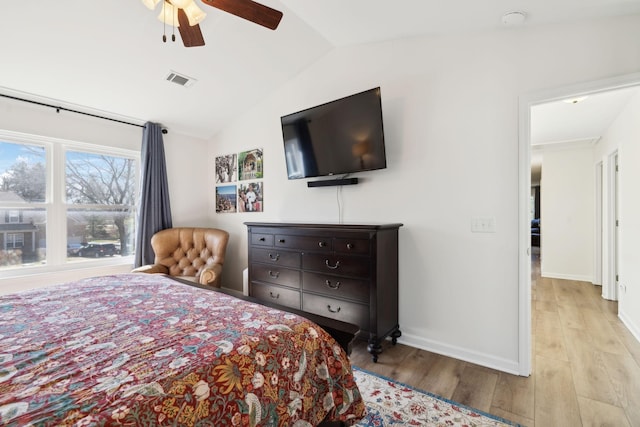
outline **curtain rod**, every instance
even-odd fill
[[[102,116],[94,114],[76,110],[54,105],[13,96],[4,94],[0,94],[0,96],[11,99],[21,101],[46,107],[55,108],[58,113],[62,110],[65,111],[89,116],[97,118],[116,122],[133,126],[144,128],[144,125],[142,125],[125,121]]]

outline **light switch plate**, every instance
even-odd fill
[[[472,217],[471,222],[471,231],[478,233],[496,233],[496,224],[495,217]]]

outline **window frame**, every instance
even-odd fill
[[[20,249],[24,247],[24,233],[20,233],[15,232],[11,233],[6,233],[7,239],[6,245],[7,249]],[[19,240],[21,246],[16,246],[16,244]],[[20,238],[22,239],[17,239],[18,236],[22,237]],[[11,246],[8,245],[11,244]]]
[[[8,212],[8,219],[7,224],[15,224],[20,223],[20,210],[14,209],[10,209],[6,212]]]
[[[74,204],[68,204],[66,200],[66,152],[70,151],[101,155],[131,158],[135,160],[135,181],[133,185],[136,193],[134,199],[134,222],[137,230],[138,220],[141,165],[140,151],[43,136],[23,134],[16,132],[0,130],[0,141],[9,143],[42,146],[45,150],[46,174],[46,181],[45,202],[0,203],[0,209],[7,210],[36,209],[46,211],[46,263],[36,266],[23,266],[0,270],[0,279],[4,278],[58,271],[81,269],[99,266],[133,264],[134,254],[121,257],[108,257],[80,262],[67,262],[67,209],[74,208]],[[97,205],[101,207],[106,205]]]

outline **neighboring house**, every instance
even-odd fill
[[[20,209],[0,209],[0,265],[15,264],[19,264],[26,261],[35,260],[37,252],[37,234],[38,228],[30,217],[24,215],[24,210]],[[0,202],[9,203],[13,202],[22,203],[25,202],[20,196],[12,192],[6,191],[0,191]]]

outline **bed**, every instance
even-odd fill
[[[163,276],[140,274],[124,274],[96,277],[47,288],[0,296],[0,424],[22,426],[148,425],[221,426],[313,426],[333,421],[349,426],[363,417],[365,409],[345,351],[323,328],[301,316],[250,302],[219,292],[200,289]]]

